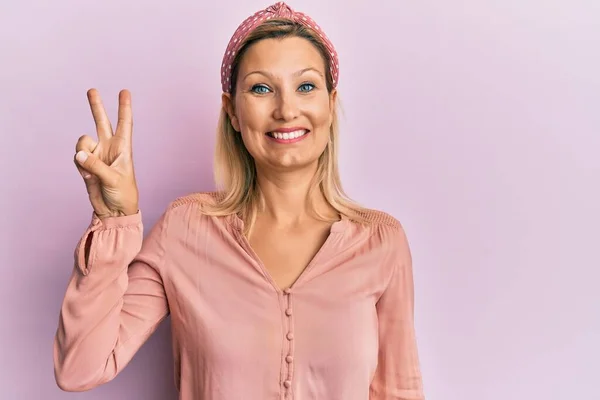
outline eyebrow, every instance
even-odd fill
[[[293,76],[295,77],[300,76],[305,73],[309,71],[313,71],[315,72],[323,78],[324,78],[323,74],[320,71],[313,67],[308,67],[294,73]],[[247,78],[251,75],[255,74],[259,74],[270,78],[273,78],[273,76],[270,72],[262,70],[257,70],[249,73],[245,75],[243,79],[245,80]]]

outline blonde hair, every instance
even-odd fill
[[[219,192],[215,203],[205,205],[202,211],[206,214],[216,216],[224,216],[236,214],[244,221],[244,230],[246,234],[252,229],[257,213],[263,207],[263,198],[257,182],[257,174],[254,160],[246,148],[239,133],[235,131],[226,110],[222,107],[218,123],[214,164],[214,178]],[[329,205],[342,215],[361,223],[367,222],[363,215],[366,210],[348,197],[342,187],[338,165],[339,134],[337,104],[333,112],[333,119],[330,129],[329,142],[319,159],[316,173],[311,183],[308,195],[309,202],[315,190],[320,190]],[[231,70],[232,101],[234,100],[239,66],[243,55],[252,44],[264,39],[274,38],[301,37],[311,42],[319,51],[325,60],[327,89],[331,92],[333,83],[327,49],[316,34],[308,28],[285,19],[270,19],[253,30],[246,39],[234,59]],[[333,221],[318,212],[313,204],[309,203],[314,216],[325,221]]]

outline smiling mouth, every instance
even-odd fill
[[[279,141],[295,141],[300,138],[302,138],[307,135],[310,131],[303,129],[299,129],[301,130],[297,130],[290,132],[267,132],[267,136],[268,136]]]

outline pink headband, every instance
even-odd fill
[[[265,21],[274,18],[284,18],[303,25],[313,30],[323,42],[328,50],[329,54],[330,68],[333,81],[333,87],[337,86],[339,71],[339,64],[337,54],[332,44],[320,27],[308,16],[300,12],[292,10],[288,5],[283,2],[279,2],[268,7],[264,10],[260,11],[249,17],[238,27],[231,38],[224,55],[221,71],[221,76],[222,90],[225,92],[231,92],[231,66],[235,56],[244,40],[255,28]]]

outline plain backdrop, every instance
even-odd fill
[[[417,331],[427,398],[435,400],[527,400],[600,399],[597,381],[600,364],[600,188],[600,2],[593,0],[525,0],[399,1],[294,0],[289,5],[314,17],[340,51],[340,94],[343,104],[341,169],[348,194],[365,205],[386,211],[401,220],[408,234],[414,258]],[[132,91],[135,123],[134,152],[146,228],[152,225],[171,199],[195,191],[212,190],[212,155],[220,98],[219,69],[226,44],[240,21],[271,2],[252,0],[191,1],[115,0],[4,1],[0,2],[0,60],[1,260],[0,398],[8,400],[113,399],[175,400],[169,322],[165,322],[117,379],[88,393],[70,394],[59,391],[53,377],[52,346],[60,305],[71,270],[74,247],[92,217],[84,185],[73,164],[74,146],[80,134],[96,134],[86,98],[87,88],[98,87],[114,123],[119,89]]]

